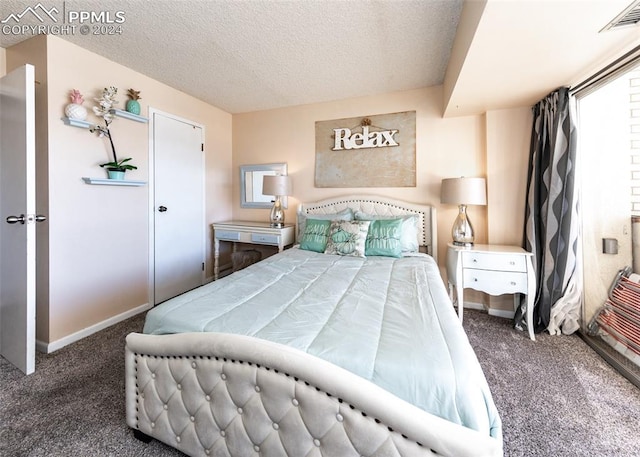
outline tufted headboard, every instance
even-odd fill
[[[411,214],[417,214],[419,218],[419,245],[437,261],[437,230],[436,209],[432,206],[412,203],[375,195],[348,196],[336,197],[315,202],[299,204],[298,213],[307,215],[336,213],[348,208],[365,213],[383,216],[399,216]]]

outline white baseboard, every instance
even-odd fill
[[[500,309],[490,308],[488,312],[491,315],[503,318],[509,319],[513,319],[515,315],[515,311],[506,310]]]
[[[464,302],[464,309],[471,309],[485,311],[490,315],[503,318],[510,319],[514,319],[515,311],[499,309],[495,308],[488,308],[481,303],[473,302]]]
[[[91,335],[99,331],[109,327],[150,309],[153,306],[147,303],[110,318],[55,341],[48,343],[38,340],[36,340],[36,349],[41,352],[46,353],[51,353]]]

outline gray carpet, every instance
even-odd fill
[[[485,372],[504,425],[505,456],[640,456],[640,390],[618,374],[577,336],[564,337],[538,336],[538,341],[532,342],[523,333],[512,330],[509,321],[471,310],[465,313],[465,327]],[[49,355],[37,354],[35,374],[25,377],[0,357],[0,456],[176,456],[182,454],[156,441],[147,444],[137,441],[126,426],[124,403],[124,338],[129,332],[141,330],[144,316],[137,316]]]

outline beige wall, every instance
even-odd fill
[[[111,85],[119,88],[119,107],[123,106],[127,89],[131,87],[141,91],[142,114],[146,115],[149,106],[201,124],[205,126],[206,196],[206,222],[229,218],[231,214],[231,140],[232,118],[230,114],[102,57],[55,37],[38,37],[23,43],[20,49],[10,48],[7,52],[11,65],[15,66],[42,52],[46,52],[46,70],[45,82],[48,92],[47,120],[36,125],[39,132],[48,126],[46,155],[49,194],[48,209],[48,313],[38,309],[38,340],[51,343],[148,304],[149,238],[149,187],[114,187],[85,185],[81,177],[104,177],[104,170],[97,165],[108,160],[110,151],[107,142],[86,130],[67,126],[61,121],[70,89],[79,89],[85,97],[84,106],[90,110],[103,87]],[[117,118],[110,127],[119,157],[132,157],[139,170],[128,173],[128,179],[149,180],[149,136],[148,125]],[[210,235],[207,244],[207,276],[212,270]]]
[[[6,73],[6,52],[5,48],[0,47],[0,76],[4,76]]]
[[[443,270],[447,242],[451,239],[450,230],[458,208],[440,204],[440,183],[443,178],[461,176],[488,176],[489,202],[497,206],[487,215],[487,207],[469,207],[469,213],[477,233],[477,242],[521,243],[530,123],[529,108],[490,112],[484,115],[443,119],[441,114],[443,94],[442,86],[421,89],[296,107],[234,115],[233,146],[233,217],[240,220],[268,220],[268,210],[240,208],[239,183],[239,165],[279,162],[287,162],[294,189],[286,216],[288,221],[294,222],[296,206],[301,202],[312,201],[338,195],[358,193],[383,195],[415,202],[433,204],[438,210],[439,261]],[[314,188],[315,139],[315,121],[398,112],[416,110],[416,145],[417,186],[407,188]]]

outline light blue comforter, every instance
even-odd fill
[[[331,362],[368,380],[432,414],[501,439],[501,423],[482,370],[455,313],[434,260],[426,254],[400,258],[379,257],[357,258],[321,254],[297,249],[289,249],[241,271],[170,300],[149,311],[144,328],[144,333],[161,334],[201,331],[243,334],[291,346]]]

